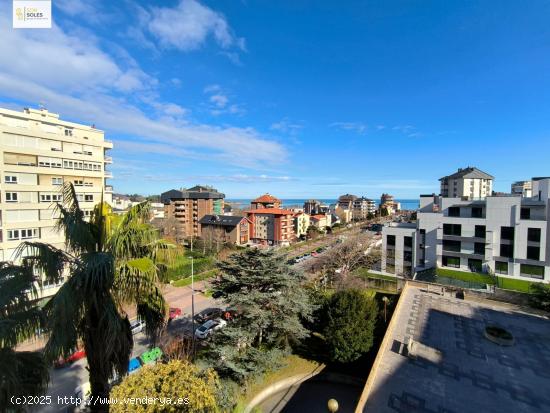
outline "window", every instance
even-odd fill
[[[390,248],[386,250],[386,258],[390,258],[391,259],[395,258],[395,249],[391,248]]]
[[[527,249],[527,259],[536,260],[540,260],[540,247],[536,246],[528,246]]]
[[[513,245],[507,244],[501,244],[500,247],[500,256],[502,257],[513,258]]]
[[[528,228],[528,241],[535,242],[540,242],[541,236],[541,229],[539,228]]]
[[[70,129],[65,129],[65,136],[73,136],[73,131]]]
[[[88,202],[92,202],[93,200],[93,195],[89,194],[90,195],[86,194],[88,195],[84,195],[84,201]]]
[[[40,194],[40,202],[60,202],[61,200],[61,194]]]
[[[39,231],[36,227],[31,229],[20,229],[8,230],[8,240],[21,240],[34,238],[38,238],[39,236]]]
[[[521,264],[520,267],[520,274],[523,276],[532,278],[543,279],[544,277],[544,267],[542,266],[530,265],[525,264]]]
[[[481,255],[485,255],[485,244],[483,243],[476,243],[478,242],[474,243],[474,253],[477,254]]]
[[[530,218],[530,208],[524,207],[522,207],[520,213],[520,218],[522,219],[529,220]]]
[[[475,228],[475,237],[481,238],[485,239],[486,235],[486,227],[483,225],[476,225]]]
[[[480,207],[472,207],[471,214],[472,217],[475,218],[482,218],[482,208]]]
[[[460,215],[460,208],[458,207],[449,207],[448,210],[448,216],[453,217],[459,217]]]
[[[460,258],[456,257],[444,256],[442,256],[442,262],[443,266],[457,268],[461,267],[460,266]]]
[[[17,182],[17,176],[5,176],[5,178],[4,182],[8,184],[16,184]]]
[[[444,235],[450,235],[461,236],[461,225],[459,224],[444,224],[443,227],[443,231]]]
[[[387,241],[387,245],[395,246],[396,240],[395,235],[387,235],[386,239]]]
[[[74,180],[74,185],[77,186],[83,186],[84,184],[83,180]]]
[[[412,237],[410,236],[405,236],[404,239],[404,247],[408,247],[412,248]]]
[[[16,192],[6,192],[5,196],[6,202],[18,202],[18,193]]]
[[[459,241],[445,240],[444,238],[443,243],[443,250],[445,251],[460,252],[461,250],[461,242]]]
[[[504,240],[514,240],[514,227],[503,227],[505,226],[501,227],[501,239]]]
[[[7,231],[8,235],[8,240],[16,240],[20,239],[19,236],[20,238],[19,230],[9,230]]]
[[[387,264],[386,267],[386,272],[389,273],[393,273],[391,274],[395,273],[395,266],[390,264]]]
[[[468,259],[468,268],[473,272],[481,272],[482,270],[482,260],[476,259]]]
[[[63,183],[63,178],[61,177],[52,177],[52,185],[62,185]]]
[[[499,274],[508,274],[508,262],[495,261],[495,272]]]
[[[412,252],[410,251],[404,251],[404,261],[407,262],[412,262]]]

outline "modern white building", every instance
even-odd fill
[[[109,202],[112,195],[112,186],[106,184],[106,179],[113,177],[105,167],[113,161],[106,153],[114,145],[104,139],[104,132],[93,127],[60,120],[58,114],[51,113],[44,109],[26,109],[22,112],[0,108],[0,261],[11,261],[14,257],[14,251],[22,241],[30,240],[48,243],[60,248],[64,247],[64,237],[54,229],[56,223],[55,202],[62,200],[60,191],[64,182],[73,182],[82,208],[88,216],[102,197]],[[47,286],[44,295],[54,294],[58,286]]]
[[[362,197],[354,199],[352,204],[353,212],[353,219],[360,220],[365,220],[370,214],[374,215],[376,211],[376,204],[374,200],[368,198]]]
[[[383,228],[383,247],[382,270],[389,273],[402,274],[408,271],[412,273],[430,268],[445,267],[468,271],[480,271],[525,280],[550,282],[550,235],[549,231],[550,213],[550,178],[533,178],[531,182],[534,196],[530,197],[512,196],[488,196],[482,200],[473,199],[441,197],[432,195],[421,196],[416,225],[400,224]],[[412,241],[412,248],[409,255],[407,247]]]
[[[440,196],[446,197],[476,199],[481,199],[492,194],[493,181],[494,177],[474,167],[468,167],[464,168],[459,168],[456,173],[440,178]]]

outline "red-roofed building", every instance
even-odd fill
[[[290,210],[273,207],[266,208],[264,207],[250,209],[252,210],[246,211],[250,222],[250,239],[252,242],[264,245],[286,245],[296,240],[294,226],[294,212]],[[251,203],[256,203],[256,206],[260,205],[265,201],[270,202],[264,195]],[[280,200],[270,196],[273,199],[280,205]]]
[[[268,193],[267,193],[251,201],[251,209],[272,208],[280,208],[282,203],[281,204],[281,200],[275,197]]]

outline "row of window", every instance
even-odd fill
[[[4,178],[4,183],[9,184],[17,184],[18,182],[18,177],[15,175],[5,175]],[[73,182],[74,186],[79,186],[92,187],[94,182],[81,180],[80,179],[78,180],[74,180]],[[51,180],[51,184],[54,185],[62,185],[64,181],[62,177],[52,177]]]
[[[62,202],[62,194],[40,193],[40,202]],[[5,198],[6,202],[19,202],[19,194],[16,192],[5,192]],[[90,202],[94,202],[94,194],[77,194],[78,201]]]
[[[462,224],[443,224],[443,235],[461,236]],[[515,234],[515,228],[513,227],[502,226],[500,233],[500,239],[502,240],[513,241]],[[528,241],[535,242],[540,242],[541,236],[541,228],[528,228],[528,232],[527,235]],[[475,232],[474,236],[478,238],[485,238],[486,234],[486,227],[483,225],[475,225]]]
[[[28,229],[13,229],[7,230],[7,239],[11,241],[12,240],[25,240],[29,239],[38,238],[40,237],[40,230],[37,228],[32,228]]]
[[[461,217],[461,209],[466,209],[466,207],[460,208],[462,207],[448,207],[448,217]],[[520,219],[525,220],[531,220],[531,208],[527,207],[522,207],[520,210]],[[471,218],[483,218],[483,207],[471,207]]]
[[[541,279],[544,279],[544,274],[545,270],[544,266],[531,265],[527,264],[520,264],[520,275],[526,277]],[[460,268],[460,257],[442,256],[442,265],[447,267]],[[495,273],[507,275],[509,274],[509,262],[497,261],[495,263]],[[480,272],[482,271],[482,261],[477,259],[468,259],[468,267],[471,271]]]

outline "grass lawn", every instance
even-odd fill
[[[370,272],[367,268],[359,268],[352,273],[355,275],[364,278],[371,278],[384,280],[391,281],[396,281],[398,277],[396,277],[380,274]]]
[[[296,355],[290,354],[284,361],[285,366],[277,370],[268,372],[257,378],[248,384],[246,393],[240,397],[235,412],[242,412],[250,400],[267,387],[279,381],[292,376],[303,374],[313,373],[315,370],[324,368],[324,365],[311,360],[307,360]]]
[[[529,293],[530,291],[530,286],[533,284],[537,284],[537,282],[532,282],[523,280],[513,279],[502,277],[498,277],[497,282],[497,287],[504,289],[512,290],[520,292]]]
[[[187,255],[177,257],[173,263],[169,267],[167,271],[168,279],[172,281],[185,279],[191,275],[191,258]],[[215,261],[213,257],[198,257],[194,259],[193,267],[194,265],[194,273],[197,274],[210,270],[214,268]]]
[[[436,273],[438,276],[457,279],[462,281],[476,283],[495,285],[495,282],[494,278],[487,274],[483,273],[477,273],[471,272],[459,271],[443,268],[437,268]]]
[[[194,282],[197,282],[205,280],[213,277],[216,275],[217,269],[214,269],[200,273],[194,275]],[[187,286],[191,284],[191,276],[187,276],[189,277],[179,279],[173,282],[172,285],[176,287],[183,287]]]

